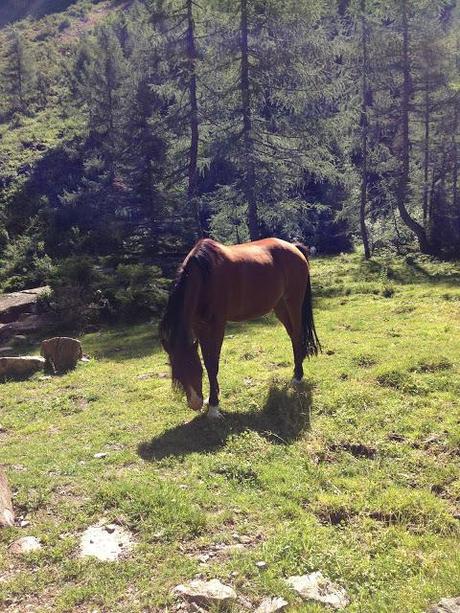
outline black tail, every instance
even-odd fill
[[[316,332],[314,321],[312,303],[312,293],[310,275],[308,275],[308,280],[302,309],[303,329],[303,341],[304,355],[307,356],[316,355],[322,350],[321,345]]]
[[[312,291],[311,284],[310,274],[308,273],[307,285],[304,298],[302,309],[303,337],[303,341],[304,357],[315,355],[322,350],[320,342],[317,335],[314,322],[313,311]],[[308,261],[309,251],[308,247],[300,243],[293,243],[297,248]]]

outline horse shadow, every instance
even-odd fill
[[[168,430],[151,440],[140,443],[137,450],[139,456],[147,461],[154,461],[173,456],[183,456],[193,453],[215,452],[224,446],[229,436],[251,430],[256,432],[274,444],[290,444],[299,438],[303,432],[310,429],[310,422],[313,384],[305,382],[296,385],[272,383],[262,410],[256,410],[245,413],[225,413],[222,420],[211,421],[204,415],[199,415],[186,424],[182,424]]]

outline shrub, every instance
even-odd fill
[[[88,257],[71,257],[61,261],[57,267],[51,284],[53,292],[52,306],[57,314],[62,325],[68,327],[81,327],[86,324],[101,321],[132,320],[141,320],[160,312],[167,299],[166,287],[168,283],[162,276],[158,267],[141,264],[120,264],[115,268],[104,269],[99,262]]]

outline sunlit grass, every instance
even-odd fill
[[[357,255],[312,260],[317,327],[325,351],[305,364],[305,384],[297,391],[288,386],[292,372],[290,344],[281,325],[272,316],[251,324],[229,326],[222,356],[220,378],[225,422],[213,426],[196,416],[171,392],[167,362],[156,341],[156,324],[114,329],[88,335],[81,342],[93,359],[65,377],[4,384],[0,389],[1,457],[15,494],[16,511],[31,522],[29,527],[0,531],[0,609],[86,611],[96,608],[109,611],[166,610],[173,602],[171,587],[198,574],[228,582],[256,605],[266,595],[284,595],[296,610],[321,611],[321,606],[301,604],[282,582],[285,576],[318,570],[342,584],[351,595],[350,611],[421,611],[442,597],[457,595],[460,578],[459,549],[459,503],[460,292],[458,267],[429,260],[402,259],[365,264]],[[77,559],[79,533],[90,524],[103,518],[121,522],[133,531],[138,545],[129,559],[114,565]],[[27,533],[41,538],[44,548],[20,562],[6,549],[12,540]],[[247,549],[201,563],[196,557],[218,543],[236,543],[241,536]],[[257,559],[269,563],[265,572],[255,567]],[[93,458],[101,450],[108,454],[104,459]]]

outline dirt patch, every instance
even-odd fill
[[[362,443],[351,443],[345,442],[331,445],[330,448],[333,451],[346,451],[350,453],[355,457],[359,458],[374,459],[377,455],[377,449]]]

